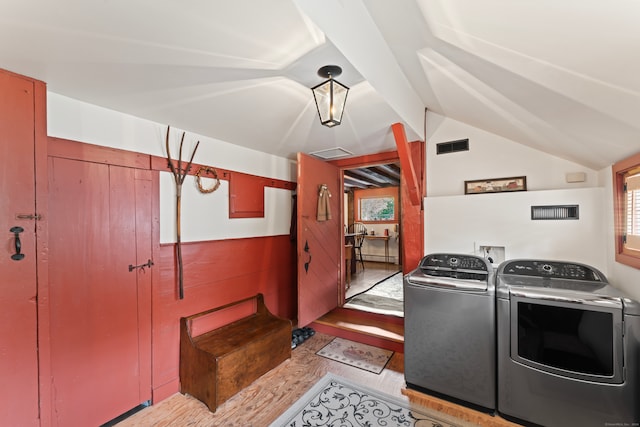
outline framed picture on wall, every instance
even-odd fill
[[[526,191],[526,176],[516,177],[500,178],[477,180],[464,181],[465,189],[465,194],[473,194],[494,193],[503,192]]]

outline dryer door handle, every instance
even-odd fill
[[[566,303],[580,305],[587,305],[622,310],[623,304],[621,298],[599,295],[592,296],[587,294],[569,294],[565,291],[560,291],[550,288],[546,288],[540,291],[531,289],[523,290],[516,290],[512,289],[510,293],[511,298],[525,298],[530,300],[553,301],[551,302]]]

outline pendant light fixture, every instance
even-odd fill
[[[346,99],[349,88],[333,79],[340,75],[342,70],[339,66],[333,65],[327,65],[318,70],[318,76],[329,79],[311,89],[313,93],[319,116],[322,125],[329,127],[333,127],[341,124]]]

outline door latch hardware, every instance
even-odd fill
[[[308,241],[305,241],[305,245],[304,250],[307,254],[308,252],[309,257],[308,261],[305,263],[304,264],[305,272],[308,273],[308,270],[311,263],[312,257],[310,251],[309,244],[308,246]]]
[[[41,215],[36,213],[37,214],[18,214],[16,215],[16,219],[39,220],[43,219]]]
[[[23,259],[24,259],[25,255],[21,253],[21,243],[19,234],[23,232],[25,230],[21,227],[17,226],[10,228],[10,233],[14,233],[14,237],[15,241],[14,240],[15,253],[11,257],[12,260],[19,261]]]
[[[135,266],[130,264],[128,268],[130,273],[132,270],[140,268],[144,273],[144,269],[145,267],[149,267],[149,268],[155,264],[149,259],[147,263],[136,265]]]

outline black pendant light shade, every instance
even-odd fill
[[[340,75],[342,70],[339,66],[331,65],[322,67],[318,71],[318,75],[329,79],[311,89],[313,93],[319,116],[322,125],[329,127],[333,127],[341,124],[345,104],[349,88],[333,79]]]

